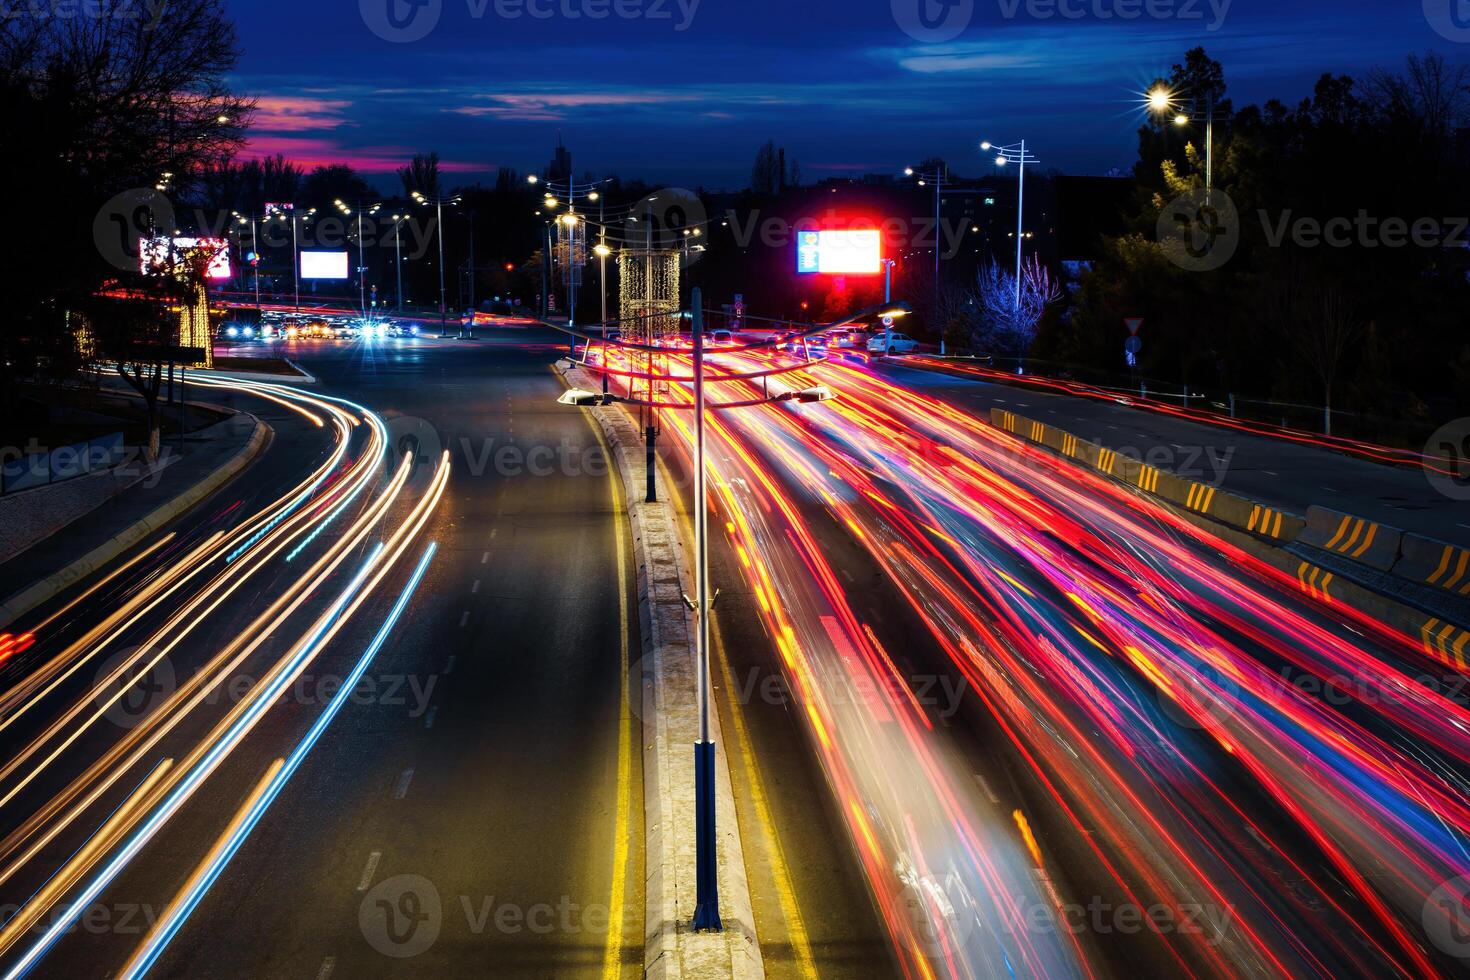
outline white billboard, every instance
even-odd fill
[[[845,230],[797,231],[798,274],[875,275],[882,272],[882,233],[875,229],[851,229]]]
[[[331,280],[345,280],[349,278],[347,251],[302,251],[300,258],[300,274],[302,279]]]
[[[170,264],[179,262],[183,251],[197,248],[213,250],[207,276],[212,280],[224,280],[232,277],[229,243],[223,239],[182,237],[170,238],[140,239],[141,268],[144,274],[165,271]]]

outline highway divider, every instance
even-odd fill
[[[998,409],[992,409],[992,421],[997,427],[1027,440],[1047,447],[1096,471],[1188,510],[1268,540],[1286,543],[1296,540],[1307,523],[1303,518],[1228,492],[1216,487],[1180,477],[1052,426]]]
[[[1402,541],[1402,557],[1392,571],[1397,576],[1461,596],[1470,596],[1470,550],[1411,534],[1404,534]]]
[[[1307,523],[1298,540],[1305,544],[1349,558],[1355,562],[1386,572],[1390,571],[1399,560],[1403,532],[1366,519],[1313,505],[1308,508]]]
[[[1040,422],[992,408],[992,424],[1027,441],[1050,448],[1061,455],[1176,506],[1192,517],[1210,519],[1213,532],[1267,563],[1295,577],[1302,591],[1323,604],[1342,603],[1371,615],[1421,642],[1425,654],[1456,670],[1465,670],[1470,653],[1470,630],[1363,586],[1284,549],[1290,543],[1306,544],[1396,576],[1470,596],[1470,551],[1325,508],[1310,507],[1306,519],[1214,487],[1184,479]]]
[[[764,975],[724,740],[720,736],[719,712],[711,712],[711,727],[716,746],[716,790],[718,870],[723,933],[695,933],[692,927],[696,896],[694,746],[699,734],[695,677],[695,621],[683,596],[695,592],[668,486],[658,473],[659,503],[645,503],[645,452],[643,438],[632,418],[619,406],[588,408],[603,433],[624,486],[634,542],[641,637],[645,856],[645,936],[643,976],[649,980],[680,980],[684,978],[756,980]],[[595,391],[602,383],[583,369],[558,361],[554,369],[569,386]]]

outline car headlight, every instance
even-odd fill
[[[249,338],[253,337],[254,333],[254,328],[244,327],[242,333],[245,338]]]
[[[237,337],[239,332],[237,328],[233,327],[228,327],[226,330],[227,337],[233,338]]]

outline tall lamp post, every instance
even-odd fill
[[[982,142],[981,149],[985,151],[993,150],[997,153],[996,166],[1004,167],[1013,162],[1019,166],[1017,216],[1015,302],[1018,311],[1021,304],[1023,245],[1025,236],[1024,227],[1024,205],[1025,171],[1026,165],[1039,163],[1038,159],[1028,153],[1024,139],[1020,143],[1007,146],[994,146],[988,141]]]
[[[415,190],[412,194],[413,199],[422,206],[435,206],[438,237],[439,260],[440,298],[439,308],[441,316],[441,338],[447,334],[447,291],[445,275],[445,252],[443,216],[443,208],[446,204],[455,205],[462,201],[460,196],[430,198]]]
[[[949,179],[946,166],[941,165],[931,172],[920,172],[911,167],[904,169],[904,176],[917,178],[917,185],[922,188],[932,185],[934,189],[934,224],[935,246],[932,314],[935,328],[939,332],[940,348],[940,356],[944,356],[946,351],[946,340],[943,327],[938,321],[940,316],[941,256],[943,236],[941,232],[942,212],[942,198],[945,193],[953,193],[957,191],[945,191],[944,186]]]
[[[717,750],[711,733],[710,626],[712,607],[709,594],[705,422],[706,410],[743,408],[783,402],[817,403],[834,399],[833,391],[824,386],[785,391],[774,396],[716,406],[706,406],[704,387],[704,343],[702,291],[697,287],[692,290],[690,318],[693,349],[694,467],[695,473],[694,512],[696,563],[696,598],[692,604],[698,618],[696,634],[696,674],[699,729],[695,750],[696,905],[692,924],[695,931],[718,931],[723,928],[719,913],[715,779]],[[558,398],[561,404],[579,407],[596,407],[618,402],[656,407],[652,395],[646,403],[620,396],[573,388]],[[892,318],[908,314],[908,304],[886,304],[861,310],[844,319],[806,331],[805,335],[823,333],[875,315]],[[750,375],[720,375],[721,382],[768,375],[768,371]],[[772,340],[742,349],[774,348],[780,341]],[[618,346],[639,350],[651,349],[619,341]]]
[[[394,225],[395,251],[396,281],[396,310],[401,315],[403,308],[403,275],[401,245],[401,225],[407,219],[407,215],[393,214],[392,218]]]
[[[1149,92],[1147,102],[1149,110],[1160,117],[1169,116],[1174,125],[1182,127],[1192,122],[1204,122],[1206,129],[1205,185],[1207,194],[1213,189],[1213,134],[1216,106],[1219,95],[1218,89],[1212,85],[1204,87],[1202,93],[1182,98],[1162,83]]]
[[[366,217],[375,216],[381,208],[381,204],[375,204],[369,208],[364,208],[360,203],[356,210],[348,207],[340,198],[333,203],[345,217],[356,217],[358,228],[358,243],[359,261],[357,269],[359,283],[361,312],[364,320],[368,318],[365,252],[364,222]]]

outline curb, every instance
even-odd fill
[[[690,576],[663,473],[656,474],[661,503],[644,503],[644,444],[631,419],[620,408],[590,408],[610,447],[627,496],[636,563],[642,658],[644,812],[646,859],[644,977],[653,980],[726,977],[745,979],[765,976],[749,890],[725,743],[721,736],[718,712],[711,712],[711,727],[716,746],[716,796],[722,933],[695,934],[691,929],[695,900],[695,860],[693,750],[697,735],[693,616],[683,599]],[[569,385],[593,386],[593,382],[556,362],[553,370]]]
[[[79,581],[93,574],[129,548],[184,514],[240,474],[268,445],[273,435],[272,428],[249,413],[239,413],[255,421],[250,441],[227,462],[213,470],[203,479],[67,567],[0,602],[0,628],[8,625]]]

